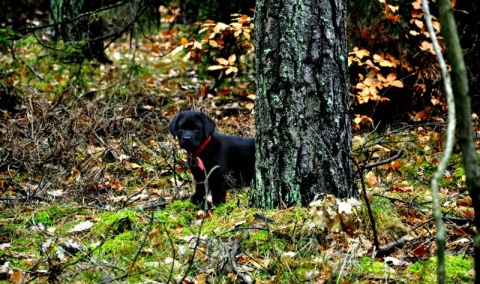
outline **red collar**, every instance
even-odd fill
[[[199,147],[196,151],[195,153],[189,154],[188,153],[189,158],[189,162],[190,166],[194,167],[198,167],[200,170],[204,171],[205,169],[203,162],[200,158],[199,156],[200,154],[206,147],[209,143],[211,139],[211,136],[209,136]]]
[[[200,154],[206,147],[209,143],[211,139],[211,136],[209,136],[199,147],[194,154],[194,156],[196,156],[200,155]]]

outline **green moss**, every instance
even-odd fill
[[[137,219],[139,218],[136,212],[131,210],[123,210],[116,212],[110,212],[112,211],[103,212],[99,217],[99,222],[96,223],[94,227],[93,232],[99,232],[103,234],[112,230],[117,231],[124,231],[125,222],[129,222],[132,224],[138,224]]]
[[[229,200],[229,201],[223,204],[221,204],[217,207],[215,209],[215,214],[222,215],[224,216],[231,213],[236,209],[238,208],[237,204],[237,200]]]
[[[188,209],[193,209],[193,205],[191,202],[187,201],[176,200],[166,208],[171,210],[174,212],[182,212]]]
[[[388,199],[379,197],[375,197],[374,202],[370,204],[372,212],[375,221],[377,232],[389,232],[389,234],[395,233],[398,236],[402,236],[406,231],[406,229],[402,222],[402,217],[398,214],[394,204],[391,203]],[[363,202],[361,209],[360,216],[364,223],[366,228],[371,228],[370,219],[368,215],[367,208]]]
[[[68,219],[72,214],[79,214],[79,208],[77,205],[73,206],[70,204],[63,204],[61,205],[56,205],[46,206],[41,208],[34,214],[33,219],[36,223],[41,223],[47,227],[54,226],[60,224],[64,220]]]
[[[107,256],[110,255],[111,257],[116,256],[128,258],[134,257],[132,255],[136,252],[137,248],[139,236],[135,234],[131,231],[127,231],[114,237],[113,239],[107,240],[101,245],[100,249],[95,250],[97,255],[103,255]]]
[[[362,272],[366,274],[373,275],[383,275],[385,272],[385,263],[380,261],[373,261],[371,257],[362,257],[359,261],[359,266]]]
[[[472,258],[461,255],[446,255],[446,283],[474,283],[474,276],[469,275],[469,271],[474,268],[474,262]],[[420,261],[415,263],[406,269],[409,279],[415,279],[415,283],[433,283],[437,282],[437,277],[436,273],[437,269],[437,257],[433,257],[425,261]]]
[[[156,212],[154,216],[156,222],[164,223],[167,230],[172,229],[180,227],[186,227],[190,228],[191,224],[195,219],[195,213],[197,209],[193,204],[188,201],[183,201],[177,200],[167,206],[164,210]]]

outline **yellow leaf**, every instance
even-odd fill
[[[176,54],[184,49],[184,47],[185,46],[181,45],[177,47],[171,51],[171,55],[175,55]]]
[[[231,54],[233,55],[229,56],[228,61],[231,66],[236,60],[236,56],[235,54]]]
[[[229,74],[233,72],[233,73],[237,73],[238,72],[238,68],[233,66],[231,67],[229,67],[226,71],[225,73],[228,75]]]
[[[373,187],[377,185],[378,183],[378,179],[376,175],[372,172],[368,172],[366,177],[365,178],[365,182],[368,186]]]
[[[421,34],[419,33],[418,32],[414,30],[410,30],[409,33],[414,36],[417,36]]]
[[[373,63],[369,58],[368,60],[364,62],[364,64],[371,67],[375,67]]]
[[[440,31],[440,23],[438,21],[434,21],[433,20],[432,25],[436,31],[436,33],[439,33]]]
[[[420,10],[422,9],[422,5],[421,0],[416,0],[410,4],[412,5],[414,9]]]
[[[229,26],[223,23],[219,22],[214,28],[213,31],[216,33],[218,33],[224,30],[229,27]]]
[[[229,64],[229,63],[226,59],[222,58],[216,58],[216,61],[222,65],[226,65],[225,66]]]
[[[388,6],[392,12],[396,12],[399,8],[399,6],[388,5]]]
[[[382,73],[378,73],[377,76],[378,81],[383,82],[387,82],[387,80],[383,75]]]
[[[202,49],[202,44],[200,42],[196,41],[194,41],[193,46],[194,48],[198,49]]]
[[[377,74],[377,71],[375,70],[371,70],[367,73],[366,77],[369,78],[375,78]]]
[[[369,56],[370,54],[370,52],[365,49],[358,49],[358,47],[355,47],[352,52],[349,53],[350,55],[355,54],[356,57],[360,59],[361,59],[365,56]]]
[[[218,47],[218,43],[214,40],[209,40],[208,43],[209,41],[209,45],[215,48],[216,47]]]
[[[402,88],[404,87],[403,82],[399,80],[396,80],[390,83],[390,85],[394,87]]]
[[[187,38],[183,37],[182,37],[180,41],[180,42],[184,47],[187,43],[188,45],[188,41]]]
[[[424,21],[419,20],[415,20],[414,22],[416,26],[420,28],[421,29],[422,29],[424,25],[423,22]]]
[[[250,33],[245,30],[243,31],[243,35],[246,39],[250,40],[251,36],[250,38]]]
[[[393,81],[397,78],[397,74],[395,73],[390,73],[389,75],[388,73],[386,80],[389,82]]]
[[[206,69],[211,70],[215,70],[224,69],[225,67],[226,66],[218,65],[213,65],[211,66],[210,66]]]
[[[387,60],[382,60],[384,61],[379,62],[379,65],[383,67],[395,67],[395,64]]]
[[[244,105],[246,106],[245,107],[250,110],[252,110],[254,107],[254,103],[248,103]]]
[[[230,25],[236,30],[238,30],[242,28],[242,24],[240,23],[231,23]]]
[[[424,51],[428,51],[433,54],[435,55],[435,52],[432,44],[426,41],[423,41],[421,47],[420,45],[420,49]]]
[[[210,30],[210,27],[209,26],[202,28],[198,33],[200,34],[208,30]]]
[[[353,62],[354,61],[353,57],[352,56],[348,56],[348,66],[350,66]],[[357,61],[359,59],[354,60]]]
[[[135,163],[130,163],[130,166],[132,170],[136,170],[141,169],[141,166],[139,164]]]

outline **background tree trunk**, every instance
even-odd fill
[[[455,12],[455,21],[458,23],[460,42],[465,61],[470,95],[472,99],[472,110],[478,114],[480,113],[480,49],[478,48],[480,45],[480,1],[457,1],[454,12]]]
[[[56,24],[53,28],[53,36],[55,40],[61,39],[67,42],[81,52],[80,60],[83,60],[82,56],[88,59],[96,59],[100,62],[105,63],[111,63],[104,52],[105,48],[112,42],[128,31],[133,32],[133,26],[136,22],[140,26],[148,27],[151,23],[147,20],[150,17],[155,17],[159,20],[159,16],[158,8],[161,2],[157,0],[132,0],[118,1],[104,0],[100,1],[94,0],[51,0],[50,6],[51,21]]]
[[[96,59],[104,63],[108,63],[111,61],[104,55],[104,50],[105,48],[102,36],[103,22],[102,17],[91,18],[88,16],[75,19],[83,13],[95,10],[99,8],[103,5],[103,1],[94,1],[82,0],[78,1],[74,0],[51,0],[51,18],[54,23],[61,23],[58,25],[54,26],[54,38],[58,39],[62,39],[67,42],[81,44],[81,53],[88,59]]]
[[[346,38],[346,4],[344,0],[321,1],[273,0],[257,0],[255,21],[256,65],[256,81],[257,95],[255,109],[256,137],[256,174],[251,196],[252,205],[263,208],[284,207],[298,204],[307,205],[316,194],[333,194],[339,198],[355,195],[352,166],[349,156],[351,148],[351,119],[348,112],[349,107]]]
[[[480,283],[480,218],[479,214],[480,210],[480,173],[477,161],[477,153],[475,147],[475,141],[471,117],[471,106],[468,83],[467,72],[464,61],[456,24],[454,19],[452,6],[450,0],[439,0],[440,21],[442,29],[442,33],[445,39],[446,51],[451,68],[452,87],[454,95],[456,110],[458,142],[462,152],[462,160],[465,172],[466,180],[466,185],[472,199],[475,212],[474,223],[477,229],[477,234],[475,240],[474,252],[476,279],[475,283]]]

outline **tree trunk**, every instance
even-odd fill
[[[476,283],[480,283],[480,205],[480,173],[477,161],[477,156],[471,118],[471,105],[470,101],[467,74],[455,21],[453,15],[453,9],[450,0],[439,0],[440,21],[445,42],[447,54],[451,68],[452,87],[454,95],[456,109],[458,142],[462,152],[462,159],[464,167],[466,179],[466,185],[472,199],[475,213],[474,223],[477,229],[477,234],[475,240],[474,255],[475,261]]]
[[[118,38],[123,34],[131,29],[135,21],[140,21],[141,16],[147,12],[157,10],[158,6],[156,1],[136,0],[125,1],[97,0],[51,0],[51,21],[55,23],[53,33],[54,39],[61,39],[68,43],[80,51],[83,57],[90,59],[96,59],[100,62],[105,63],[111,63],[110,59],[105,55],[104,51],[108,44]],[[80,60],[84,59],[80,56]]]
[[[458,25],[460,40],[467,70],[467,74],[469,85],[470,95],[472,99],[472,111],[478,114],[480,111],[480,49],[478,48],[480,45],[480,5],[479,1],[457,1],[454,12],[455,12],[455,19]]]
[[[293,0],[276,1],[272,0],[257,0],[255,20],[256,66],[256,82],[257,94],[255,108],[256,138],[256,174],[251,196],[252,205],[263,208],[285,207],[297,204],[307,205],[316,194],[333,194],[338,197],[349,197],[357,194],[354,188],[352,165],[350,158],[351,144],[351,119],[349,113],[346,30],[346,0],[321,1]]]

